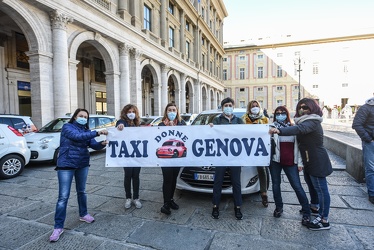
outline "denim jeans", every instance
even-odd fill
[[[318,194],[315,188],[314,187],[309,174],[307,174],[304,170],[304,179],[308,187],[309,192],[310,196],[310,207],[318,210],[319,208],[319,199]]]
[[[233,193],[234,201],[234,205],[237,206],[241,206],[242,204],[241,183],[241,167],[228,167],[230,169],[231,173],[231,180]],[[212,198],[213,205],[219,206],[221,198],[222,191],[222,187],[225,173],[227,169],[227,167],[217,167],[215,169],[215,173],[213,191],[213,200]]]
[[[328,218],[330,207],[330,196],[328,188],[327,181],[326,177],[318,177],[309,175],[310,179],[315,190],[317,191],[319,200],[319,214],[323,219],[328,220]]]
[[[277,208],[283,208],[283,203],[281,193],[281,173],[282,168],[287,177],[291,186],[295,192],[295,193],[302,208],[304,215],[310,216],[310,207],[308,199],[300,181],[299,173],[297,165],[291,166],[284,166],[277,162],[271,160],[271,164],[269,169],[270,171],[272,182],[273,195],[276,207]]]
[[[363,153],[363,157],[365,170],[365,176],[368,192],[369,197],[374,197],[374,143],[373,141],[371,142],[362,142]]]
[[[70,193],[73,176],[75,179],[77,196],[79,209],[79,216],[82,217],[87,215],[87,196],[85,190],[86,183],[88,172],[89,167],[87,167],[75,169],[76,170],[57,170],[58,179],[59,183],[59,193],[58,200],[56,206],[55,219],[55,223],[54,228],[64,228],[64,222],[66,217],[66,213],[67,205]]]
[[[125,176],[124,179],[124,186],[126,195],[126,199],[132,199],[130,198],[137,199],[139,198],[139,190],[140,182],[139,177],[141,168],[139,167],[124,167]],[[133,195],[132,197],[131,189],[131,185],[132,183],[133,191]]]

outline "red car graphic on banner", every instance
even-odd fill
[[[156,149],[156,154],[158,158],[171,158],[186,157],[187,153],[187,149],[182,141],[181,141],[173,139],[165,141],[161,147]]]

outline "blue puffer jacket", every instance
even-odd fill
[[[67,123],[63,126],[60,139],[60,144],[59,155],[57,160],[57,164],[58,168],[81,168],[89,166],[89,162],[90,156],[88,149],[90,147],[96,150],[102,149],[106,146],[98,142],[94,139],[97,135],[97,132],[86,129],[84,125],[80,125],[75,121],[72,123]]]

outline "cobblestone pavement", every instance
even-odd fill
[[[311,231],[301,225],[300,206],[292,189],[284,176],[282,186],[284,205],[284,212],[281,218],[273,218],[274,206],[271,189],[269,193],[270,203],[268,208],[263,207],[258,193],[244,196],[242,209],[244,220],[235,221],[232,196],[222,196],[221,215],[219,220],[211,219],[211,195],[176,190],[175,201],[180,205],[180,209],[175,211],[169,216],[159,213],[162,202],[162,176],[160,168],[142,168],[140,197],[143,203],[143,208],[139,209],[132,208],[125,210],[124,205],[123,168],[104,168],[105,154],[101,151],[92,155],[87,187],[89,211],[97,219],[93,224],[79,222],[76,196],[73,191],[69,201],[65,232],[57,243],[49,243],[49,236],[53,228],[55,203],[57,199],[57,176],[51,164],[32,164],[26,168],[22,175],[16,178],[0,181],[0,249],[166,249],[311,249],[374,249],[374,205],[368,201],[365,185],[357,183],[346,171],[335,171],[328,179],[331,198],[331,206],[330,217],[331,229],[319,232]],[[344,164],[341,158],[331,155],[334,166]],[[303,180],[303,186],[307,189]]]

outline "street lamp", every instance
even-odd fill
[[[298,101],[300,101],[301,97],[301,70],[302,72],[301,65],[301,61],[300,54],[294,61],[294,65],[298,67],[296,71],[298,72]]]

